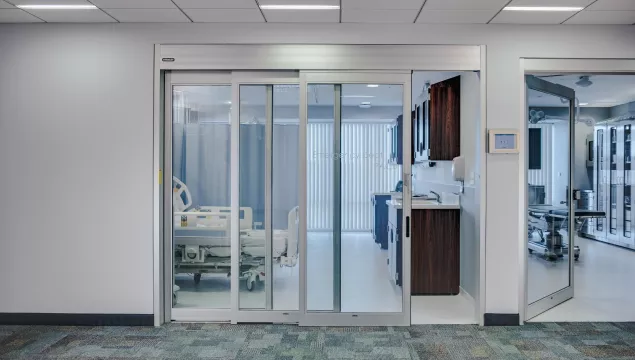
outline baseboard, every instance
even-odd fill
[[[519,326],[520,323],[519,318],[519,314],[505,314],[485,313],[484,318],[484,326]]]
[[[40,325],[63,326],[154,326],[154,314],[76,314],[54,313],[0,313],[0,325]]]

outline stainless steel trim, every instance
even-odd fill
[[[333,193],[334,198],[333,217],[333,288],[333,312],[341,312],[341,253],[342,249],[341,244],[341,160],[339,155],[341,151],[341,104],[342,84],[334,84],[334,126],[333,149],[334,182]]]
[[[572,289],[571,298],[573,298],[574,288],[574,269],[575,259],[574,257],[576,240],[575,213],[577,206],[577,201],[574,201],[575,181],[574,182],[575,168],[575,140],[576,136],[575,123],[576,110],[575,91],[570,88],[569,107],[570,114],[569,119],[569,167],[568,172],[569,176],[568,187],[569,191],[567,195],[568,197],[569,215],[568,219],[569,221],[567,234],[569,243],[568,249],[569,271],[569,281],[571,289]]]
[[[165,78],[165,82],[164,145],[164,159],[163,182],[164,203],[163,207],[164,211],[163,225],[163,261],[164,269],[163,273],[164,281],[164,319],[166,323],[172,320],[172,302],[174,282],[173,267],[173,228],[172,181],[173,166],[172,161],[172,95],[172,74],[166,71]]]
[[[163,119],[165,99],[165,87],[164,78],[160,69],[160,61],[159,57],[160,47],[157,45],[154,46],[154,94],[153,98],[154,102],[153,111],[153,302],[154,326],[159,326],[166,322],[165,316],[164,295],[164,279],[162,271],[163,253],[163,230],[162,228],[163,222],[161,218],[163,209],[162,179],[163,163],[163,145],[164,141],[163,132]]]
[[[265,132],[265,237],[266,241],[265,246],[266,251],[265,266],[265,290],[266,304],[265,309],[269,310],[273,309],[273,288],[272,239],[273,224],[272,223],[272,209],[273,157],[273,85],[266,85],[266,102],[265,109],[266,113]]]
[[[401,325],[411,325],[411,239],[412,231],[409,231],[410,236],[406,236],[405,230],[408,225],[412,226],[412,221],[406,222],[407,217],[412,219],[412,141],[412,123],[411,119],[412,99],[412,72],[409,73],[400,84],[403,85],[403,130],[402,139],[403,153],[402,179],[406,180],[403,187],[402,212],[402,228],[404,229],[402,239],[402,254],[401,285],[402,298]]]
[[[300,72],[300,92],[299,97],[300,101],[299,118],[299,162],[298,166],[299,172],[299,192],[298,196],[299,200],[299,263],[300,268],[299,297],[299,310],[302,315],[307,314],[307,291],[308,287],[307,278],[307,185],[307,141],[308,119],[307,99],[308,95],[306,75]]]
[[[240,202],[239,198],[240,160],[240,86],[234,81],[232,84],[232,96],[231,119],[230,133],[231,139],[230,151],[231,193],[231,217],[230,221],[231,241],[231,287],[230,285],[232,315],[231,319],[233,324],[237,323],[236,315],[239,311],[240,307],[240,300],[239,296],[240,286],[239,282],[240,266]]]
[[[480,46],[476,45],[379,45],[321,44],[268,44],[230,45],[167,45],[161,45],[161,58],[171,58],[175,61],[161,61],[161,69],[198,70],[248,70],[252,71],[265,70],[309,70],[350,71],[350,69],[369,70],[379,69],[396,71],[403,70],[462,71],[481,70]]]

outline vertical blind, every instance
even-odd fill
[[[389,163],[391,145],[388,131],[391,125],[387,123],[378,123],[350,122],[343,121],[341,131],[341,154],[333,154],[333,123],[310,123],[308,127],[307,146],[307,160],[308,168],[307,179],[308,231],[331,231],[333,224],[333,217],[335,212],[333,195],[334,185],[334,161],[337,156],[341,158],[341,209],[342,231],[355,232],[371,231],[372,225],[372,208],[371,197],[374,192],[391,192],[401,177],[401,166]]]

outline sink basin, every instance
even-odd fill
[[[430,205],[438,205],[442,204],[434,199],[412,199],[416,201],[416,203]]]

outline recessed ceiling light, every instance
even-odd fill
[[[86,5],[17,5],[15,6],[21,9],[44,10],[79,10],[94,9],[98,8],[94,5],[88,4]]]
[[[370,88],[377,88],[380,86],[377,84],[368,84],[367,87]]]
[[[584,106],[588,105],[588,103],[579,103],[580,106]]]
[[[264,10],[337,10],[341,9],[339,5],[261,5],[260,8]]]
[[[511,11],[580,11],[584,9],[583,7],[554,7],[548,6],[544,7],[540,6],[530,6],[526,7],[516,6],[507,6],[502,10]]]

